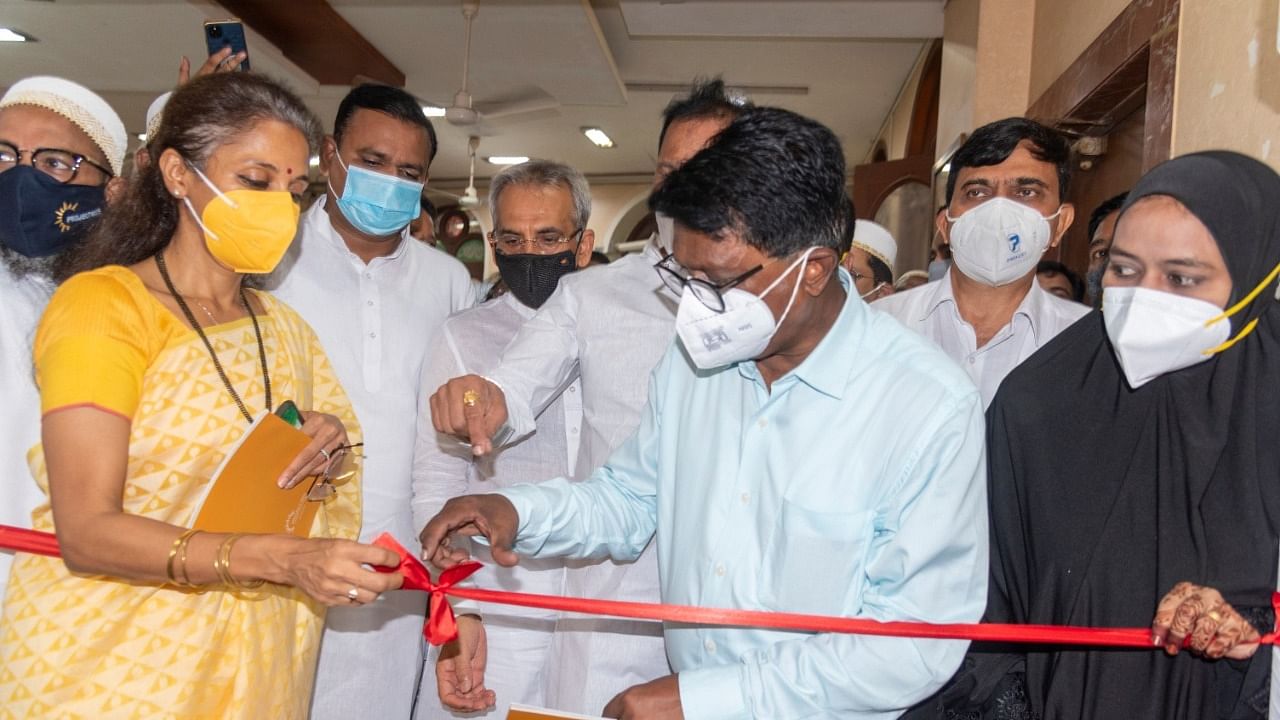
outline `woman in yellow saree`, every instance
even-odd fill
[[[198,77],[172,95],[150,152],[153,160],[110,211],[68,272],[78,271],[54,294],[37,333],[34,354],[43,414],[42,446],[32,452],[33,470],[51,501],[33,514],[36,529],[57,531],[64,560],[20,554],[14,564],[0,622],[0,717],[116,717],[303,718],[307,713],[325,605],[370,602],[401,583],[400,575],[375,573],[366,564],[395,565],[394,553],[357,543],[361,498],[357,480],[336,487],[317,514],[310,537],[193,533],[194,512],[224,454],[247,431],[254,416],[293,399],[312,442],[280,477],[281,487],[309,481],[360,438],[349,404],[313,332],[291,309],[267,295],[243,289],[243,274],[270,272],[293,238],[310,155],[319,140],[319,124],[296,96],[273,82],[250,74]]]

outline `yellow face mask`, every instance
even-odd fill
[[[206,205],[202,213],[197,213],[188,197],[182,199],[203,231],[206,245],[211,255],[221,264],[238,273],[247,274],[269,274],[281,260],[297,232],[300,210],[292,195],[286,191],[263,191],[244,189],[221,192],[198,168],[191,167],[217,196]]]

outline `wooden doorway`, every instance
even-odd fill
[[[1090,153],[1096,152],[1098,138],[1106,141],[1103,154],[1076,154],[1072,184],[1066,199],[1076,205],[1076,218],[1058,251],[1059,259],[1083,276],[1088,264],[1088,221],[1093,209],[1107,199],[1132,187],[1143,173],[1170,157],[1174,81],[1180,0],[1133,0],[1028,110],[1027,115],[1078,138],[1089,138],[1089,142],[1077,142],[1077,148],[1088,148]]]
[[[942,42],[936,39],[932,44],[923,66],[913,99],[904,158],[886,160],[884,152],[873,153],[873,162],[854,167],[852,196],[858,218],[873,220],[885,226],[899,243],[895,275],[908,270],[925,268],[932,236],[932,182],[940,93]]]

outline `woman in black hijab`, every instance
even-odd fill
[[[1275,270],[1280,263],[1280,177],[1265,165],[1236,153],[1208,152],[1185,156],[1155,167],[1131,192],[1120,217],[1104,282],[1103,312],[1084,317],[1008,376],[988,412],[988,432],[992,557],[987,621],[1154,628],[1152,651],[1050,647],[974,648],[961,672],[934,708],[948,707],[951,717],[1020,718],[1267,718],[1271,650],[1257,645],[1258,632],[1271,630],[1280,528],[1280,327]],[[1191,649],[1176,652],[1182,635],[1192,635]]]

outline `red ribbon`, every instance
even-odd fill
[[[435,646],[443,644],[457,637],[457,623],[445,595],[502,604],[586,614],[703,625],[752,627],[794,631],[995,642],[1140,648],[1153,649],[1150,628],[1100,628],[1073,626],[973,623],[938,624],[900,621],[883,622],[870,619],[709,608],[679,605],[611,601],[456,587],[482,566],[474,561],[460,564],[441,573],[438,582],[433,582],[426,567],[386,532],[372,543],[395,552],[401,560],[396,567],[377,567],[380,572],[401,572],[405,578],[403,588],[422,590],[430,594],[428,618],[424,626],[424,637]],[[0,525],[0,548],[58,557],[57,541],[51,534]],[[1273,604],[1277,610],[1277,630],[1260,638],[1260,645],[1280,645],[1280,593],[1274,593]]]
[[[431,645],[440,646],[455,639],[458,633],[456,620],[452,608],[444,596],[454,591],[454,585],[472,575],[482,567],[481,563],[472,561],[459,564],[442,572],[438,583],[433,582],[427,568],[388,533],[384,532],[377,537],[372,544],[395,552],[401,560],[396,567],[374,566],[378,571],[383,573],[400,572],[404,577],[402,588],[420,590],[429,593],[429,608],[423,631],[424,636]]]

